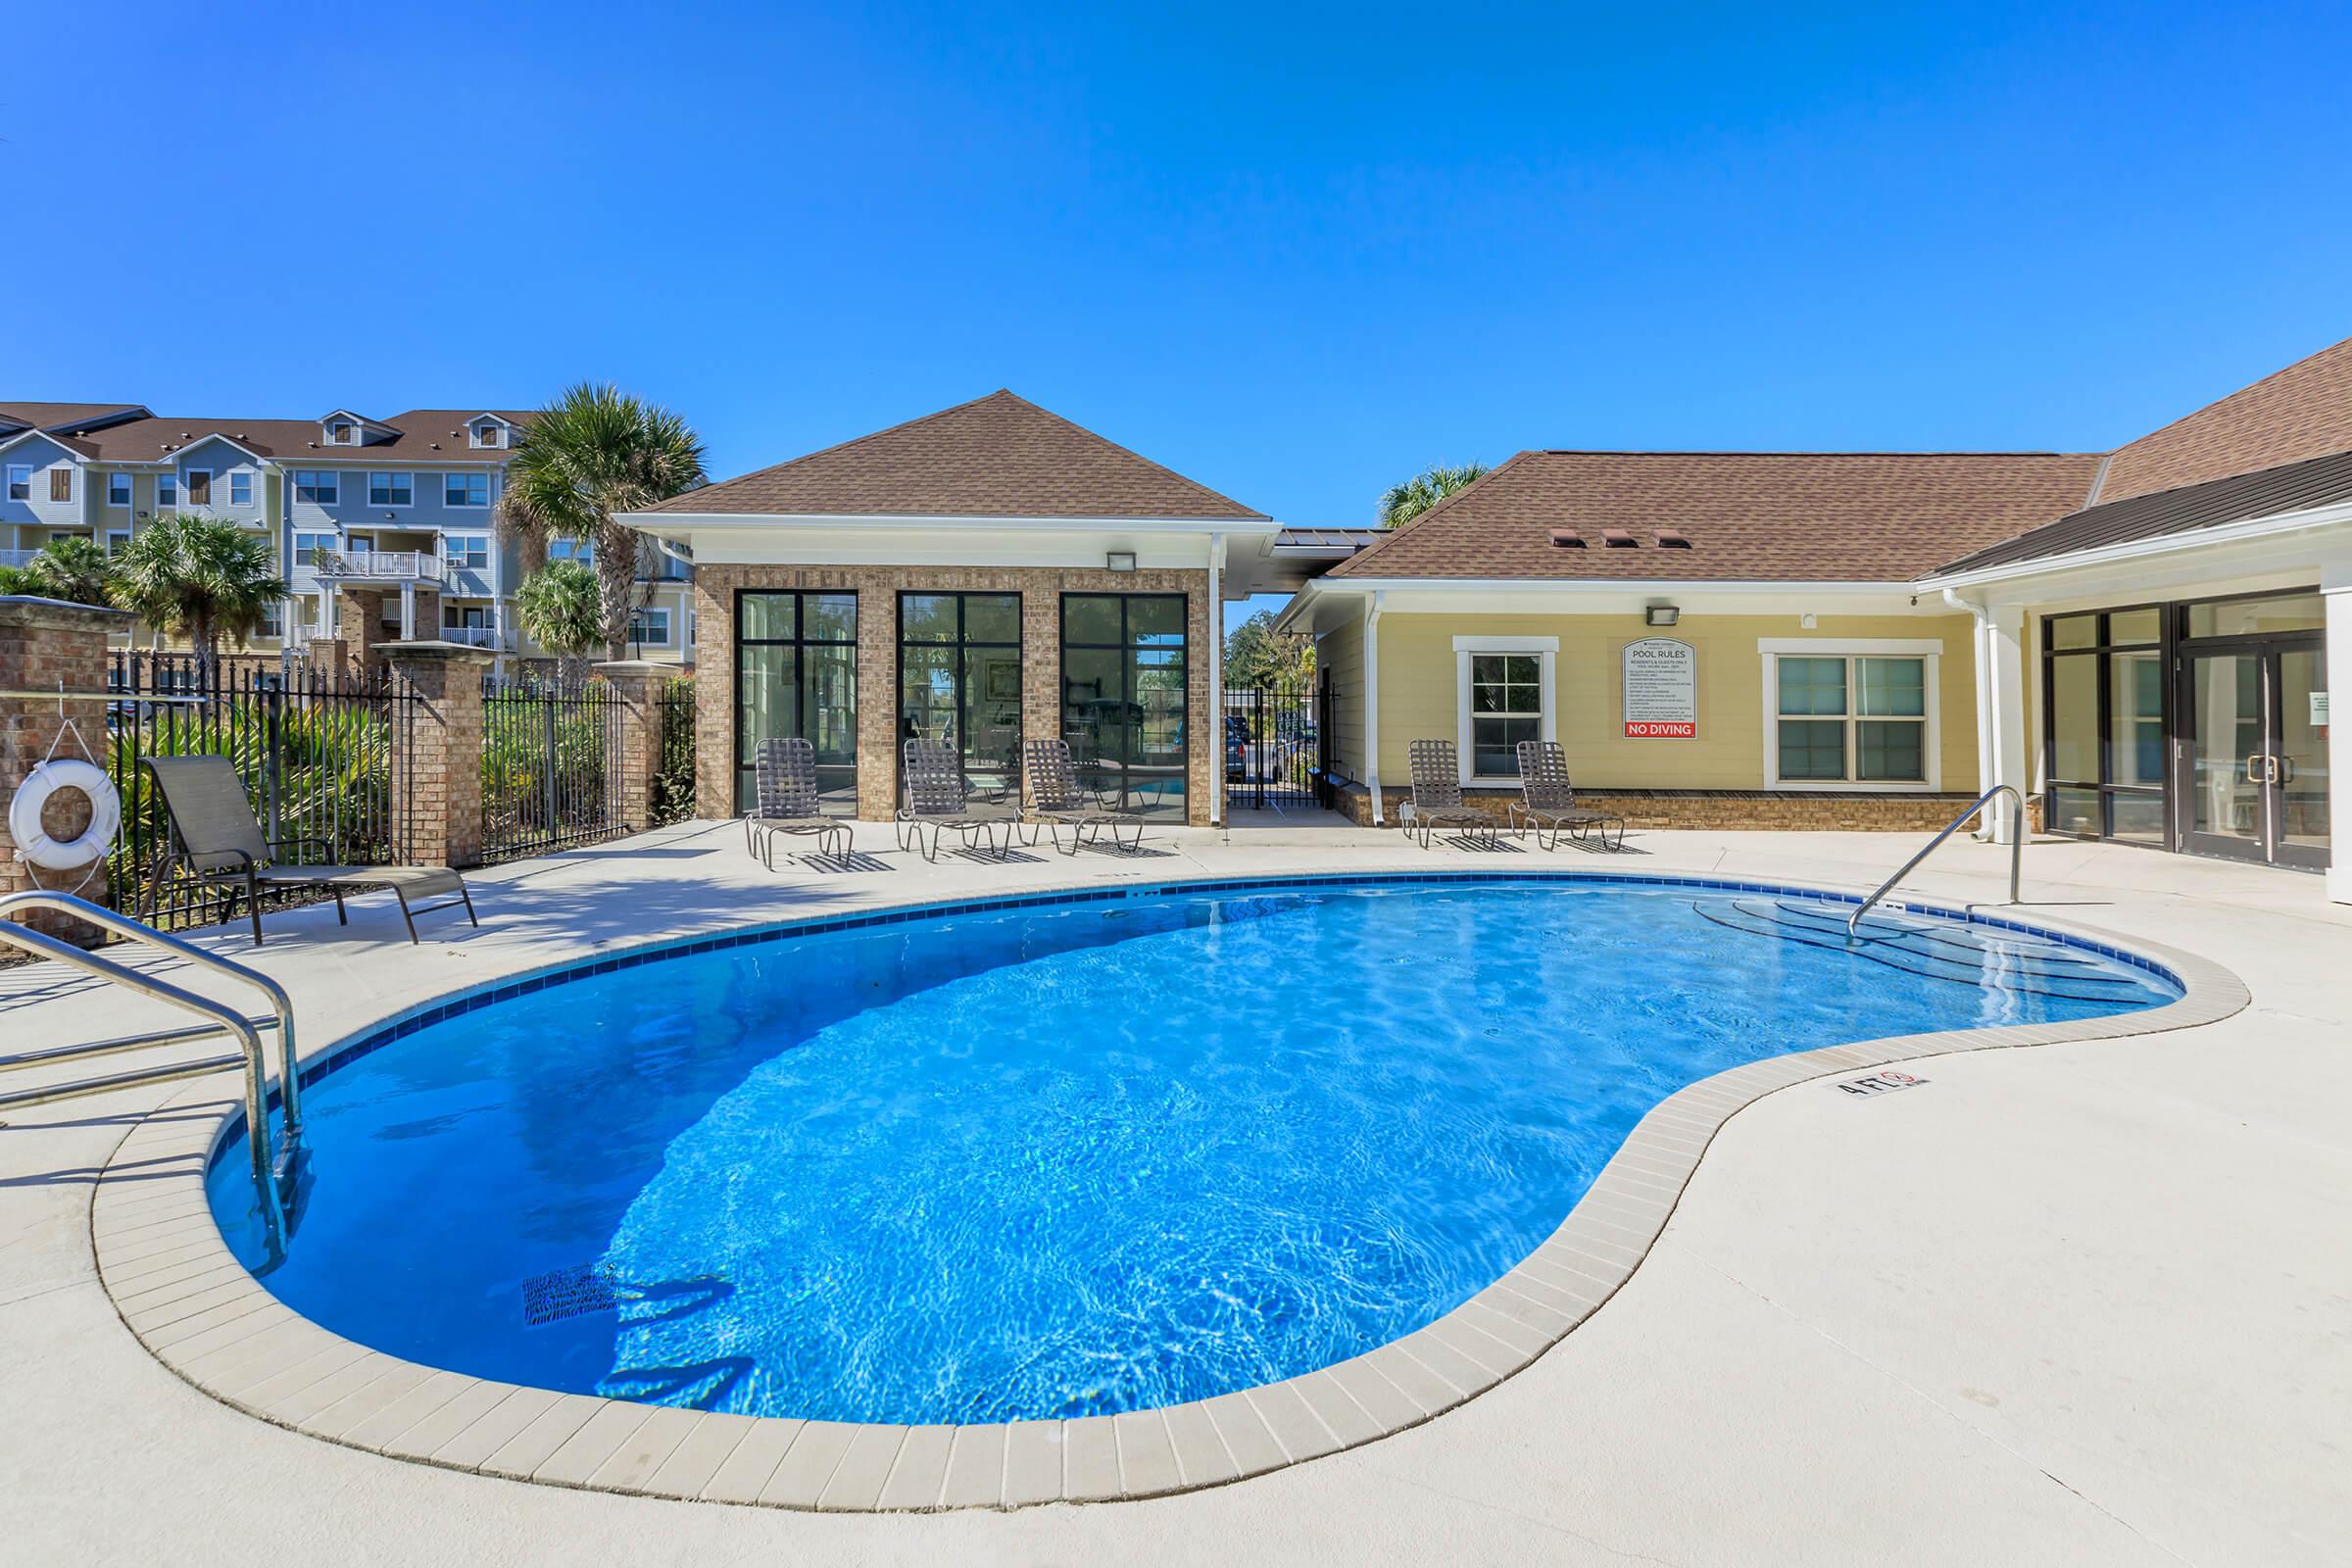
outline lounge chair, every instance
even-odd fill
[[[1051,829],[1055,849],[1073,857],[1089,837],[1099,838],[1107,827],[1113,847],[1131,852],[1139,850],[1146,821],[1138,814],[1087,805],[1088,793],[1079,786],[1067,742],[1057,739],[1031,740],[1024,744],[1024,772],[1030,801],[1029,819]],[[1134,836],[1122,844],[1119,830],[1132,827]],[[1065,826],[1071,830],[1071,840],[1065,848],[1060,834]]]
[[[224,887],[229,897],[224,918],[233,917],[238,892],[246,898],[255,947],[263,945],[259,897],[264,889],[323,888],[333,893],[340,924],[347,924],[346,893],[382,887],[395,892],[413,944],[417,941],[415,915],[463,906],[473,925],[479,926],[467,888],[456,869],[434,866],[354,866],[276,863],[276,854],[306,846],[332,853],[325,841],[314,838],[266,841],[232,761],[220,756],[142,759],[163,796],[170,818],[170,847],[157,865],[143,913],[151,917],[171,875]],[[413,905],[411,899],[456,894],[438,904]]]
[[[1003,813],[972,812],[967,804],[967,786],[956,748],[942,740],[912,739],[904,742],[903,799],[894,823],[900,848],[922,847],[926,860],[935,860],[944,831],[951,829],[960,832],[965,850],[973,846],[975,839],[986,838],[992,854],[1002,854],[997,845],[997,828],[1016,825],[1016,819]],[[928,845],[924,845],[924,826],[932,828]]]
[[[1523,836],[1532,827],[1541,849],[1554,849],[1563,830],[1580,843],[1588,832],[1594,832],[1602,849],[1622,851],[1626,825],[1623,816],[1579,807],[1570,781],[1562,749],[1556,741],[1520,741],[1516,747],[1523,798],[1507,808],[1512,828]],[[1608,829],[1615,826],[1615,842],[1611,844]]]
[[[773,844],[778,835],[817,837],[819,853],[833,858],[847,854],[851,841],[851,830],[846,822],[821,812],[812,743],[801,737],[769,737],[759,742],[755,761],[755,810],[746,816],[747,848],[759,854],[766,869],[773,871]]]
[[[1411,782],[1410,816],[1405,829],[1419,834],[1422,848],[1427,849],[1435,832],[1448,828],[1464,835],[1483,837],[1491,847],[1498,844],[1497,829],[1492,818],[1466,807],[1461,790],[1456,743],[1448,740],[1415,740],[1408,747]]]

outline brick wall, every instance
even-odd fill
[[[1943,827],[1973,797],[1947,794],[1820,794],[1803,792],[1679,791],[1577,791],[1579,806],[1622,815],[1633,829],[1934,832]],[[1507,808],[1520,798],[1517,790],[1468,790],[1464,805],[1500,824],[1507,820]],[[1370,792],[1359,785],[1341,791],[1338,808],[1359,826],[1372,826]],[[1383,789],[1384,826],[1398,826],[1400,808],[1411,799],[1409,789]],[[2035,832],[2041,828],[2041,802],[2030,803],[2029,820]]]
[[[696,683],[698,812],[708,818],[732,814],[734,807],[734,603],[738,589],[853,591],[858,594],[858,815],[865,820],[888,820],[896,809],[899,592],[1013,592],[1022,595],[1024,739],[1060,737],[1060,601],[1062,593],[1181,593],[1187,596],[1188,810],[1194,826],[1209,822],[1210,791],[1223,787],[1212,750],[1219,701],[1208,685],[1209,640],[1213,634],[1205,569],[1146,569],[1115,573],[1102,568],[861,566],[844,567],[705,564],[698,566],[695,584],[701,676]]]
[[[108,675],[107,634],[128,630],[132,617],[121,612],[30,598],[0,598],[0,691],[103,691]],[[19,788],[51,752],[64,724],[56,698],[0,698],[0,895],[37,888],[74,894],[100,905],[108,902],[109,884],[104,861],[71,870],[40,870],[19,859],[6,813]],[[55,749],[59,758],[107,763],[108,729],[105,700],[68,699],[62,710],[94,757],[67,739]],[[42,831],[58,840],[79,835],[89,824],[88,799],[77,792],[59,792],[43,812]],[[102,937],[94,928],[45,912],[29,918],[34,928],[93,947]]]

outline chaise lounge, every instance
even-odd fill
[[[1113,847],[1131,853],[1140,849],[1146,819],[1136,813],[1087,805],[1087,794],[1077,781],[1073,759],[1065,740],[1045,738],[1024,743],[1024,769],[1030,802],[1027,819],[1049,827],[1056,850],[1073,857],[1090,837],[1098,839],[1108,828]],[[1119,830],[1132,827],[1132,837],[1122,843]],[[1062,838],[1062,828],[1070,828],[1070,841],[1065,847]]]
[[[1463,836],[1483,838],[1489,848],[1500,846],[1495,823],[1487,815],[1466,807],[1461,789],[1457,748],[1453,741],[1429,739],[1412,741],[1408,748],[1411,787],[1407,832],[1418,832],[1422,849],[1428,849],[1437,830],[1451,830]]]
[[[956,749],[943,740],[909,739],[904,743],[903,803],[896,815],[895,831],[901,851],[912,846],[922,849],[926,860],[935,860],[944,831],[957,830],[967,851],[979,838],[987,841],[992,855],[1003,856],[996,839],[999,827],[1014,827],[1018,818],[999,813],[980,813],[969,809],[967,784]],[[927,845],[924,841],[924,827],[932,829]]]
[[[769,737],[760,741],[755,758],[755,808],[746,818],[747,849],[759,854],[766,870],[774,871],[773,845],[778,836],[816,836],[820,855],[837,859],[848,853],[852,835],[848,823],[822,813],[812,742],[801,737]]]
[[[1622,851],[1627,821],[1621,815],[1585,808],[1577,804],[1561,746],[1555,741],[1519,741],[1516,750],[1523,797],[1507,808],[1511,827],[1523,837],[1532,827],[1540,849],[1555,849],[1563,829],[1580,844],[1588,832],[1594,833],[1601,849]],[[1616,841],[1611,844],[1608,829],[1613,823]]]

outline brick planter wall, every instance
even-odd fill
[[[1626,817],[1629,827],[1646,829],[1933,832],[1943,827],[1973,797],[1947,794],[1836,794],[1753,791],[1578,791],[1578,804]],[[1409,788],[1383,788],[1386,822],[1372,823],[1370,792],[1358,784],[1342,790],[1338,808],[1358,826],[1399,826],[1399,810],[1410,798]],[[1516,790],[1466,790],[1465,805],[1500,824],[1507,820],[1507,808],[1520,798]],[[2029,822],[2034,831],[2041,830],[2041,803],[2037,798],[2029,805]]]
[[[124,612],[32,598],[0,598],[0,691],[65,690],[70,693],[103,692],[108,682],[108,634],[128,632],[133,618]],[[0,698],[0,895],[35,889],[72,893],[100,905],[108,902],[109,884],[105,863],[62,871],[36,869],[18,858],[16,842],[7,825],[7,809],[29,774],[49,754],[63,727],[57,698]],[[56,756],[107,765],[107,706],[104,699],[69,698],[63,709],[93,757],[67,739]],[[88,825],[89,812],[83,797],[60,793],[44,812],[43,831],[56,838],[77,835]],[[25,922],[37,929],[91,948],[106,939],[95,927],[42,911]]]
[[[1050,739],[1061,736],[1060,600],[1064,593],[1181,593],[1187,596],[1188,815],[1192,825],[1207,825],[1212,790],[1223,788],[1210,747],[1221,703],[1208,685],[1208,650],[1212,629],[1205,569],[1147,569],[1114,573],[1102,568],[858,566],[835,567],[705,564],[698,566],[695,587],[701,674],[696,682],[698,813],[706,818],[730,815],[734,801],[734,597],[740,589],[853,591],[858,594],[858,817],[889,821],[896,808],[897,767],[899,592],[1013,592],[1022,595],[1024,739]]]

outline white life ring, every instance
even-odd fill
[[[35,766],[17,792],[9,810],[9,825],[21,859],[36,866],[56,870],[72,870],[90,864],[108,853],[121,822],[121,798],[106,772],[86,760],[49,760]],[[42,828],[43,809],[53,795],[63,789],[78,790],[90,800],[91,818],[81,834],[66,841],[49,837]]]

